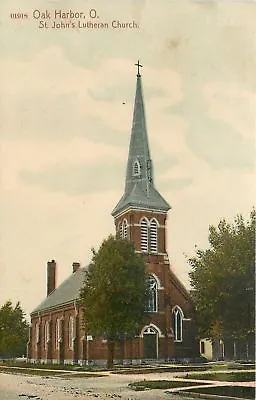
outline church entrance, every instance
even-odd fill
[[[158,336],[156,331],[153,327],[149,326],[150,327],[147,327],[143,333],[144,353],[144,358],[147,359],[157,359],[158,357]]]

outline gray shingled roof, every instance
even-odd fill
[[[120,200],[112,212],[113,215],[115,215],[130,207],[152,210],[159,210],[168,211],[170,208],[169,204],[165,201],[158,191],[153,187],[151,188],[149,197],[144,191],[143,193],[141,186],[136,183],[135,182],[129,194],[125,193]]]
[[[132,129],[129,150],[127,165],[125,187],[125,192],[124,194],[112,212],[114,217],[126,209],[130,206],[146,209],[168,211],[170,208],[169,204],[165,201],[154,186],[153,167],[152,161],[150,157],[150,153],[148,139],[144,107],[142,89],[141,76],[137,74],[137,82],[134,108]],[[137,174],[134,173],[134,164],[139,163],[140,168]]]
[[[56,307],[56,306],[71,302],[79,298],[79,292],[83,284],[85,276],[85,271],[87,270],[87,266],[83,268],[80,268],[59,285],[55,290],[40,303],[38,307],[35,308],[32,312],[32,314],[36,312]]]

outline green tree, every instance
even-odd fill
[[[81,303],[84,309],[84,320],[87,334],[106,337],[108,345],[108,369],[113,366],[114,351],[115,341],[126,335],[133,335],[137,332],[143,321],[145,316],[145,305],[147,300],[148,290],[148,284],[147,275],[145,271],[145,264],[141,255],[137,254],[134,247],[128,240],[116,239],[110,235],[102,244],[97,253],[93,248],[93,254],[92,261],[86,273],[86,278],[80,294]]]
[[[28,339],[28,332],[29,326],[25,318],[25,314],[21,308],[19,301],[14,307],[11,301],[7,301],[0,309],[0,357],[5,358],[15,357],[20,356],[26,354],[26,347]]]
[[[256,214],[254,208],[250,214],[249,220],[245,221],[242,215],[237,215],[233,224],[227,223],[225,219],[221,220],[217,227],[209,226],[209,248],[205,250],[198,249],[195,256],[188,260],[193,270],[189,273],[191,281],[193,298],[196,306],[199,329],[200,334],[206,337],[212,338],[221,337],[229,337],[244,338],[254,331],[254,322],[255,274],[254,270],[255,260],[255,236]]]

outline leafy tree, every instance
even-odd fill
[[[28,332],[29,326],[25,318],[25,314],[21,308],[19,301],[14,307],[11,301],[7,301],[0,309],[0,357],[5,358],[15,357],[20,356],[26,354],[26,346],[28,338]]]
[[[115,341],[125,335],[134,335],[142,324],[145,314],[145,307],[148,291],[148,283],[143,258],[135,252],[134,246],[128,240],[116,239],[110,235],[102,244],[97,253],[93,248],[93,256],[92,261],[86,273],[86,278],[80,294],[81,303],[84,308],[84,319],[87,333],[99,336],[103,336],[107,338],[108,348],[108,368],[113,367],[114,349]]]
[[[233,224],[227,223],[225,219],[221,220],[217,227],[209,226],[209,248],[205,250],[198,249],[195,256],[189,259],[192,270],[190,274],[192,289],[192,293],[196,307],[200,334],[210,338],[225,337],[229,337],[244,338],[254,331],[254,309],[255,287],[254,281],[255,243],[255,236],[256,214],[254,208],[250,214],[249,220],[245,221],[242,215],[237,215]]]

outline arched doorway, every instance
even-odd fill
[[[144,353],[144,358],[147,359],[157,359],[158,357],[158,334],[157,330],[153,327],[151,326],[147,326],[143,331],[143,335]]]

